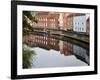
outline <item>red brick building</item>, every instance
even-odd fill
[[[37,12],[35,16],[38,22],[39,23],[34,23],[33,21],[33,27],[38,28],[47,28],[48,25],[47,24],[48,12],[39,12],[38,14]]]
[[[45,12],[38,12],[35,16],[38,22],[39,23],[33,23],[33,25],[32,26],[36,28],[40,28],[49,29],[58,29],[58,20],[59,14],[55,13]]]
[[[67,17],[72,14],[70,13],[58,13],[60,14],[59,19],[59,25],[60,29],[64,30],[68,30],[72,29],[72,18],[70,17],[71,18]]]
[[[85,18],[86,14],[82,13],[69,13],[65,12],[67,13],[61,12],[37,12],[35,16],[38,22],[38,23],[33,22],[33,25],[31,25],[35,28],[41,28],[45,30],[48,29],[55,29],[68,30],[72,31],[70,30],[74,31],[73,30],[75,31],[76,30],[75,27],[76,29],[74,22],[78,24],[79,22],[79,26],[82,22],[82,20],[81,20],[84,15]],[[80,27],[78,27],[78,31],[81,32],[82,32],[82,28],[83,29],[85,29],[83,31],[88,33],[89,33],[89,22],[87,19],[87,22],[85,20],[84,25],[85,23],[86,22],[86,28],[84,27],[83,26],[80,30]],[[79,17],[79,19],[78,20],[74,20],[75,17]]]
[[[33,25],[31,25],[35,28],[39,28],[50,29],[58,29],[59,28],[63,30],[68,30],[72,29],[72,23],[73,25],[72,20],[74,20],[70,17],[67,17],[72,14],[70,13],[63,13],[49,12],[38,12],[38,14],[37,12],[35,16],[38,22],[39,23],[33,23]]]
[[[63,13],[63,30],[73,29],[71,28],[73,27],[68,25],[73,23],[70,22],[71,18],[69,20],[68,16],[72,13]]]
[[[49,13],[48,16],[48,21],[47,25],[48,23],[48,28],[51,29],[58,29],[58,25],[59,27],[58,22],[59,14],[55,13]]]

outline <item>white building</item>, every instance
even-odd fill
[[[73,16],[73,31],[80,32],[86,32],[86,15],[81,15],[77,16]]]

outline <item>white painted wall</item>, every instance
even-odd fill
[[[59,19],[59,23],[60,29],[62,29],[63,23],[63,13],[60,13]]]
[[[80,32],[86,32],[86,16],[74,16],[73,19],[73,31]]]

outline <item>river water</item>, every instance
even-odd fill
[[[89,45],[78,41],[73,40],[69,38],[65,38],[67,39],[63,38],[62,39],[60,38],[54,38],[51,36],[45,35],[45,34],[43,35],[32,35],[30,36],[31,40],[30,43],[32,47],[32,48],[30,49],[34,51],[36,55],[34,56],[33,54],[32,64],[32,68],[38,68],[53,67],[60,67],[75,66],[88,66],[90,61],[89,58],[90,58],[89,55]]]

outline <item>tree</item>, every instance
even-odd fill
[[[30,11],[23,11],[23,36],[27,35],[31,33],[32,33],[33,29],[31,25],[32,24],[29,24],[34,22],[37,23],[38,22],[35,17],[34,15],[33,17]],[[27,21],[30,21],[30,23],[29,22]]]

